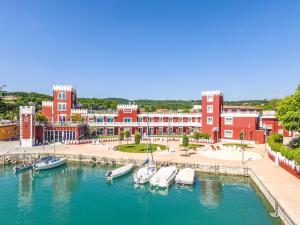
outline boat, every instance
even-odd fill
[[[159,169],[157,173],[150,179],[150,185],[162,188],[167,188],[171,185],[174,180],[178,170],[177,169],[175,166],[167,166]]]
[[[106,180],[113,180],[113,179],[124,175],[128,173],[132,170],[133,166],[133,163],[130,163],[130,164],[123,166],[111,171],[108,171],[106,174]]]
[[[193,185],[195,178],[195,173],[193,169],[189,168],[183,168],[185,169],[180,169],[178,173],[175,178],[175,183],[181,185]]]
[[[152,177],[153,177],[157,170],[155,164],[151,163],[148,162],[148,163],[144,165],[140,168],[134,173],[134,182],[137,184],[145,184],[149,182]]]
[[[33,166],[36,171],[43,170],[45,170],[55,168],[63,165],[66,164],[67,160],[66,158],[62,158],[50,157],[44,159],[40,162],[37,163]]]
[[[19,172],[24,171],[28,169],[31,169],[33,166],[34,165],[30,162],[26,162],[22,163],[18,165],[14,166],[14,168],[13,168],[16,173]]]

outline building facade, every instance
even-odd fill
[[[291,136],[291,133],[283,129],[275,115],[275,111],[262,111],[255,107],[241,106],[224,106],[224,93],[218,90],[214,91],[205,91],[201,92],[202,98],[202,106],[195,106],[193,110],[189,113],[183,113],[171,111],[165,111],[148,113],[141,110],[136,104],[132,103],[117,106],[117,110],[92,110],[75,108],[77,94],[75,89],[69,85],[53,85],[53,101],[46,101],[42,103],[42,114],[46,116],[49,122],[46,124],[34,124],[34,135],[38,142],[53,141],[76,140],[84,138],[87,136],[110,136],[117,135],[122,131],[130,131],[131,134],[138,132],[142,135],[175,135],[190,134],[194,131],[210,134],[212,142],[225,141],[239,141],[242,133],[245,141],[256,143],[264,143],[266,135],[273,133],[281,133],[285,136]],[[83,120],[79,122],[72,121],[72,116],[78,115]],[[23,117],[24,112],[20,117],[24,125]],[[24,131],[21,127],[21,138]],[[34,119],[34,114],[32,110],[32,119]]]

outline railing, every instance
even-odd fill
[[[37,122],[36,125],[45,126],[60,127],[65,127],[63,126],[72,127],[81,126],[87,124],[84,122],[49,122],[42,124],[44,123],[41,123]]]
[[[156,127],[200,127],[203,125],[199,122],[170,122],[172,123],[164,122],[127,122],[88,122],[89,127],[90,126],[94,126],[113,127]]]
[[[276,115],[276,111],[274,110],[263,110],[262,112],[262,116],[271,117],[275,117]]]

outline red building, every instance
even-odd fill
[[[31,140],[38,140],[38,142],[51,141],[77,140],[86,136],[90,130],[89,135],[117,135],[121,131],[129,130],[133,135],[136,131],[143,135],[147,134],[154,135],[173,135],[190,134],[194,131],[198,131],[202,133],[209,133],[211,136],[211,142],[224,141],[239,141],[241,132],[247,142],[264,143],[265,139],[265,134],[274,133],[281,133],[285,136],[291,136],[290,132],[284,130],[275,116],[275,112],[267,111],[262,111],[255,107],[241,106],[224,106],[224,99],[222,91],[202,91],[202,107],[197,106],[189,113],[184,113],[172,111],[167,111],[148,113],[142,111],[136,104],[130,103],[126,105],[118,105],[116,110],[106,110],[102,111],[82,109],[75,109],[77,93],[70,85],[53,85],[53,101],[46,101],[42,103],[42,113],[48,118],[49,123],[43,125],[32,123],[32,136],[28,135],[25,127],[21,128],[21,137],[25,137]],[[78,114],[84,118],[84,122],[72,122],[72,115]],[[26,107],[20,113],[21,123],[25,124],[23,120]],[[34,113],[31,113],[31,120],[34,121]]]

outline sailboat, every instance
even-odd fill
[[[34,170],[38,171],[41,170],[45,170],[55,168],[63,165],[66,164],[67,160],[66,158],[59,158],[55,157],[55,142],[54,143],[54,154],[53,156],[45,157],[47,158],[42,158],[40,162],[34,164],[33,166]]]
[[[149,182],[152,177],[153,177],[157,170],[153,160],[153,157],[151,143],[151,139],[150,142],[150,151],[152,160],[150,162],[149,158],[147,158],[140,168],[134,173],[134,182],[137,184],[145,184]],[[147,148],[147,155],[148,153],[148,147],[149,131],[149,127],[148,129]]]

